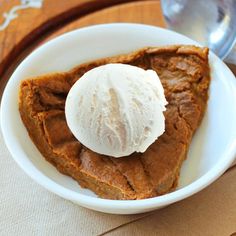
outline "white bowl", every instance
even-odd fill
[[[194,137],[187,158],[181,170],[180,182],[177,190],[163,196],[141,200],[108,200],[99,198],[89,190],[83,189],[72,179],[59,173],[55,168],[44,159],[32,142],[21,120],[18,109],[18,93],[20,81],[26,78],[51,72],[68,70],[81,63],[100,58],[129,52],[147,46],[156,46],[172,44],[199,44],[184,36],[171,31],[151,26],[135,24],[105,24],[84,28],[67,33],[45,44],[36,50],[20,64],[11,77],[5,89],[1,106],[1,123],[3,135],[7,146],[14,159],[25,172],[37,182],[49,190],[64,198],[85,207],[103,212],[121,214],[126,214],[146,212],[165,206],[185,198],[199,191],[207,186],[217,178],[229,167],[233,160],[236,152],[236,80],[231,72],[221,60],[212,53],[209,55],[212,80],[210,88],[210,95],[207,110],[202,123]]]

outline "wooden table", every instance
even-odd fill
[[[151,1],[107,0],[44,0],[42,8],[31,8],[18,11],[18,17],[10,22],[9,26],[4,30],[0,32],[0,95],[6,83],[17,65],[34,49],[46,41],[55,37],[61,34],[84,26],[102,23],[117,22],[128,22],[143,23],[162,27],[166,27],[164,21],[161,11],[160,1],[156,0]],[[0,25],[5,20],[1,17],[4,12],[9,12],[12,7],[20,4],[20,0],[0,0]],[[170,218],[168,214],[177,214],[172,212],[171,208],[169,208],[157,217],[149,217],[150,221],[161,220]],[[231,65],[231,69],[236,73],[236,67]],[[236,170],[231,168],[231,172],[235,172]],[[189,220],[186,214],[185,220]],[[145,224],[145,218],[141,225]],[[194,225],[194,219],[190,222]],[[153,228],[156,222],[152,222]],[[193,209],[190,205],[188,209]],[[121,230],[120,233],[126,233]]]

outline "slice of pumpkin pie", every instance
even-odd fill
[[[19,110],[24,124],[32,140],[44,157],[62,173],[75,179],[82,187],[90,189],[100,197],[111,199],[141,199],[153,197],[172,191],[177,185],[181,166],[183,161],[186,157],[193,134],[199,126],[206,108],[210,78],[208,59],[208,49],[193,46],[179,45],[162,47],[146,48],[124,55],[101,59],[80,65],[68,72],[51,74],[28,79],[21,83],[19,95]],[[65,103],[68,92],[74,83],[87,71],[101,65],[109,63],[124,63],[156,71],[162,83],[168,104],[164,113],[165,119],[165,132],[143,153],[134,153],[128,156],[117,158],[98,154],[83,146],[73,135],[67,125],[65,117]]]

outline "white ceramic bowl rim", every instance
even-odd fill
[[[111,200],[98,198],[84,195],[68,189],[56,183],[34,167],[29,168],[21,162],[21,158],[16,153],[17,150],[11,150],[11,137],[8,137],[8,130],[2,125],[2,132],[7,146],[12,156],[21,168],[33,179],[42,186],[64,198],[74,201],[79,201],[83,205],[92,208],[97,206],[106,208],[117,209],[144,209],[166,205],[183,199],[203,189],[219,177],[230,165],[233,162],[236,151],[236,140],[229,146],[225,153],[224,158],[222,158],[205,174],[198,179],[187,186],[165,195],[147,199],[139,200]],[[104,28],[117,27],[130,27],[137,28],[143,27],[152,29],[157,28],[161,31],[170,31],[161,28],[139,24],[123,23],[114,23],[110,24],[105,24],[92,26],[79,29],[79,31],[89,31],[95,29],[102,31]],[[77,32],[78,30],[69,32],[50,41],[44,44],[49,46],[57,41],[63,40]],[[233,80],[234,77],[231,71],[226,67],[226,71],[229,75],[229,80],[228,82],[232,84],[232,88],[235,92],[235,101],[236,99],[236,81]],[[6,94],[4,94],[2,99],[1,110],[1,124],[5,122],[4,112],[8,111],[4,105],[4,101],[6,98]],[[218,61],[221,61],[215,54],[211,52],[211,57]],[[35,54],[41,50],[41,46],[31,54],[31,55]],[[10,79],[5,89],[7,90],[10,83]],[[193,41],[194,45],[199,45],[199,44]],[[29,60],[27,57],[24,61]]]

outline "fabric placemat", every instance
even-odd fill
[[[31,236],[36,235],[40,236],[45,235],[66,235],[70,236],[77,235],[98,235],[109,229],[113,228],[144,216],[144,214],[134,215],[114,215],[96,212],[79,206],[69,201],[63,199],[43,188],[32,180],[19,168],[10,155],[3,141],[2,133],[0,133],[0,209],[0,235],[18,235]]]

